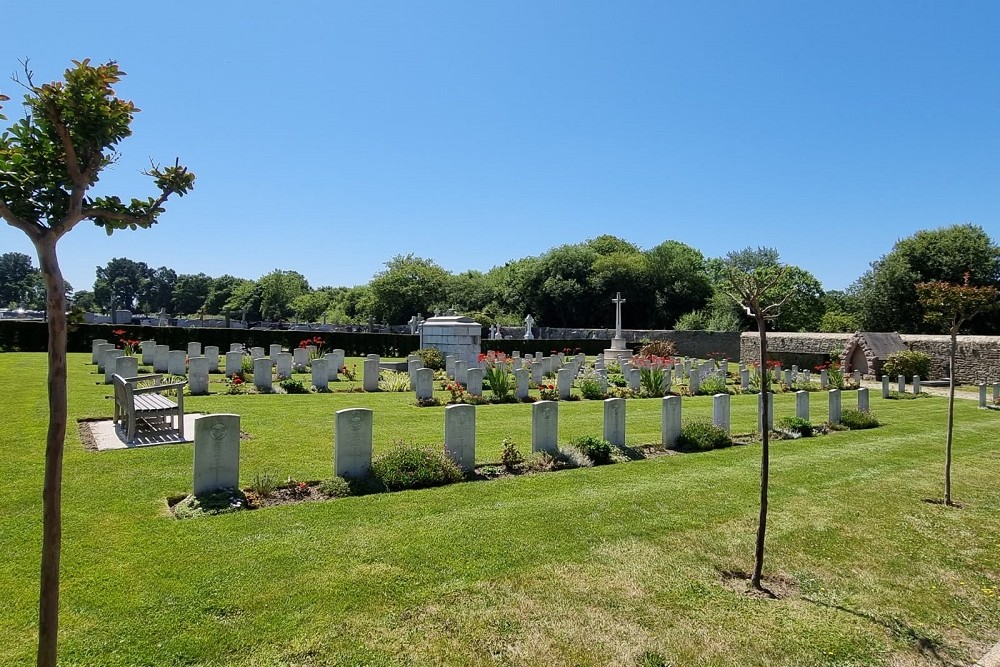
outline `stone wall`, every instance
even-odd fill
[[[767,332],[769,357],[779,360],[785,365],[797,364],[802,368],[808,368],[828,360],[835,354],[839,354],[846,346],[852,334],[838,333],[811,333]],[[959,336],[956,369],[957,380],[962,383],[991,382],[1000,381],[1000,336]],[[944,335],[904,334],[900,336],[909,349],[926,353],[931,357],[932,364],[931,379],[939,379],[948,376],[947,364],[951,337]],[[744,332],[740,339],[740,360],[747,363],[759,361],[759,335],[755,332]]]

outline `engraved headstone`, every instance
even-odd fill
[[[842,400],[841,391],[838,389],[832,389],[828,391],[829,399],[829,424],[835,424],[841,422],[842,412]]]
[[[919,375],[914,375],[912,381],[912,389],[914,394],[921,394],[921,379]]]
[[[183,350],[171,350],[168,354],[168,365],[167,372],[172,375],[182,376],[186,374],[186,369],[187,353]]]
[[[261,357],[253,360],[254,378],[254,385],[259,391],[266,392],[272,391],[272,367],[271,360],[266,357]]]
[[[169,346],[165,345],[156,345],[154,349],[153,368],[155,373],[164,373],[168,372],[169,364]]]
[[[416,371],[423,367],[423,363],[418,356],[417,358],[409,358],[407,361],[407,368],[410,380],[410,386],[411,390],[415,390],[416,375]]]
[[[109,342],[105,339],[94,339],[92,342],[92,357],[91,364],[97,365],[99,361],[99,352],[101,344],[106,344]]]
[[[808,421],[810,418],[810,399],[809,392],[802,390],[795,392],[796,413],[796,417]]]
[[[189,342],[187,345],[187,357],[202,356],[202,346],[200,342]]]
[[[316,358],[311,363],[311,372],[312,384],[317,390],[324,391],[328,389],[329,378],[328,361],[324,358]]]
[[[979,405],[980,408],[987,408],[987,387],[985,383],[978,383]]]
[[[363,390],[367,392],[373,392],[378,391],[379,373],[379,360],[377,356],[376,358],[366,358],[363,365]]]
[[[724,429],[727,433],[730,432],[730,397],[728,393],[721,393],[713,395],[713,424],[718,427]]]
[[[338,380],[338,375],[341,369],[345,367],[345,350],[337,348],[326,355],[329,361],[328,369],[330,374],[328,378],[332,381]]]
[[[528,397],[529,393],[529,373],[528,369],[522,367],[514,370],[514,374],[516,383],[515,393],[515,397],[520,400]]]
[[[97,359],[98,373],[102,373],[106,372],[105,361],[106,354],[108,350],[116,349],[114,344],[110,343],[100,343],[98,346]]]
[[[371,468],[373,433],[373,411],[364,407],[339,410],[335,414],[334,457],[334,476],[359,478],[367,475]]]
[[[698,394],[700,390],[700,380],[701,378],[699,369],[692,369],[689,375],[689,390],[692,395]]]
[[[537,360],[530,363],[531,376],[531,380],[536,386],[541,384],[544,379],[543,366],[542,362]]]
[[[888,375],[883,375],[881,381],[882,379],[882,398],[885,399],[889,398],[890,394],[890,379]]]
[[[532,404],[532,452],[552,452],[558,449],[557,437],[558,431],[558,403],[554,401],[539,401]]]
[[[116,361],[119,357],[124,356],[124,351],[122,350],[111,348],[104,351],[104,384],[112,384],[112,376],[115,372]]]
[[[293,370],[297,372],[304,372],[309,363],[309,354],[307,349],[299,347],[293,349]]]
[[[745,391],[749,388],[750,371],[745,368],[740,370],[740,379],[741,389]]]
[[[194,456],[193,493],[197,495],[221,489],[239,488],[240,416],[235,414],[212,414],[195,418],[194,423]]]
[[[141,357],[141,364],[147,366],[152,366],[156,344],[154,340],[145,340],[140,343]]]
[[[458,404],[445,406],[445,428],[444,445],[445,453],[465,471],[469,471],[475,468],[476,444],[476,409],[474,405]],[[480,371],[482,369],[469,369]]]
[[[609,398],[604,400],[604,421],[603,438],[613,445],[620,446],[625,446],[626,420],[626,401],[622,398]]]
[[[257,360],[255,359],[263,358],[266,356],[264,348],[259,346],[251,347],[250,352],[252,359]]]
[[[899,374],[897,378],[898,389],[897,390],[899,394],[904,394],[906,386],[905,377],[903,374]]]
[[[192,395],[203,395],[208,393],[209,387],[209,381],[208,360],[206,356],[194,356],[189,358],[188,379],[188,387]]]
[[[572,382],[573,381],[574,373],[572,369],[568,368],[560,368],[557,373],[557,387],[558,395],[560,400],[567,400],[570,398]]]
[[[641,387],[641,373],[640,369],[628,367],[630,368],[624,369],[629,389],[634,392],[639,392]]]
[[[231,343],[229,351],[232,352],[238,352],[243,353],[244,348],[242,343]]]
[[[204,351],[204,355],[208,361],[208,367],[209,373],[219,373],[219,361],[220,357],[219,350],[219,346],[209,346],[205,346]]]
[[[870,411],[869,389],[862,387],[857,390],[858,411],[866,413]]]
[[[460,359],[455,361],[454,368],[455,381],[464,386],[468,384],[468,374],[467,376],[468,366],[466,361]]]
[[[241,372],[242,368],[242,362],[243,354],[239,351],[231,351],[226,353],[225,358],[225,368],[224,370],[225,376],[230,378],[234,375]]]
[[[455,365],[456,357],[453,355],[446,355],[445,360],[445,368],[446,376],[450,379],[455,379]]]
[[[822,369],[820,375],[820,385],[821,389],[826,389],[829,385],[829,375],[827,369]]]
[[[285,352],[279,352],[275,358],[276,375],[280,379],[289,379],[292,375],[292,370],[293,354]]]
[[[483,369],[477,367],[469,368],[466,372],[466,388],[469,395],[480,397],[483,395]]]
[[[672,395],[662,398],[661,421],[661,440],[664,445],[670,447],[676,444],[681,431],[681,396]]]
[[[415,390],[417,400],[430,400],[433,396],[433,388],[434,370],[427,368],[420,368],[415,373]]]
[[[138,358],[134,356],[124,356],[119,356],[114,359],[114,373],[124,378],[130,378],[138,375]]]

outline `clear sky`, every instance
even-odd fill
[[[185,273],[233,274],[254,279],[275,268],[299,270],[315,286],[364,284],[394,254],[415,252],[453,271],[481,269],[609,232],[647,248],[673,238],[715,256],[750,245],[775,246],[784,260],[812,271],[828,289],[844,289],[896,241],[918,230],[969,221],[1000,237],[1000,2],[984,1],[692,2],[505,1],[501,2],[53,2],[36,0],[5,3],[0,72],[13,74],[27,55],[38,82],[59,78],[71,59],[117,60],[128,75],[118,90],[142,109],[118,161],[96,191],[128,197],[155,194],[139,172],[150,163],[180,159],[199,176],[193,194],[171,201],[161,222],[148,231],[105,233],[85,222],[59,243],[64,273],[76,289],[92,289],[95,267],[119,255]],[[34,252],[21,231],[0,226],[0,251]],[[12,97],[7,116],[18,117],[20,91],[3,76],[0,89]]]

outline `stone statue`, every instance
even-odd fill
[[[525,326],[525,331],[524,340],[530,340],[534,339],[532,328],[534,324],[534,319],[529,313],[524,320]]]

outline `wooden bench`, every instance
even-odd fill
[[[115,392],[114,425],[121,423],[126,434],[126,442],[130,444],[134,442],[139,425],[142,424],[151,428],[162,427],[171,416],[175,423],[174,427],[180,439],[184,439],[183,389],[187,382],[162,383],[162,374],[150,374],[127,378],[114,374],[112,378]],[[176,391],[176,403],[162,393],[171,391]]]

